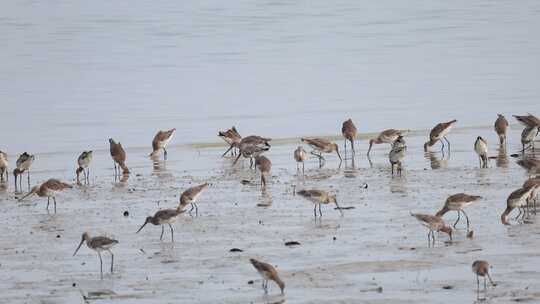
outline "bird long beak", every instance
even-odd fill
[[[81,239],[81,241],[75,251],[73,255],[74,257],[82,245],[84,241],[84,239]]]
[[[370,142],[369,148],[368,149],[367,154],[369,157],[370,152],[372,148],[373,142]]]
[[[136,233],[139,233],[144,227],[148,222],[146,221],[137,231]]]
[[[239,151],[239,153],[237,157],[233,163],[233,165],[235,165],[241,156],[242,155],[242,151]]]
[[[341,215],[343,216],[344,214],[341,208],[338,204],[336,200],[335,204]]]
[[[18,202],[20,202],[31,195],[35,193],[32,191],[31,191],[25,195],[18,200]]]
[[[341,162],[342,160],[342,158],[337,148],[336,151],[336,152],[340,160]]]

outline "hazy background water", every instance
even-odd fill
[[[108,147],[107,137],[115,137],[128,147],[148,146],[157,129],[179,128],[175,144],[217,141],[217,130],[236,125],[244,136],[253,133],[274,137],[337,134],[344,119],[352,116],[361,132],[372,132],[387,128],[429,129],[437,122],[457,118],[461,126],[481,126],[493,124],[497,112],[508,114],[530,111],[540,114],[540,39],[540,2],[536,1],[247,1],[98,1],[83,2],[63,1],[3,1],[0,16],[0,95],[2,131],[0,148],[14,154],[27,150],[33,152],[75,151]]]

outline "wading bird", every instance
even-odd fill
[[[33,162],[35,159],[34,155],[31,155],[26,152],[24,152],[24,153],[20,155],[16,162],[16,170],[15,168],[13,172],[15,183],[15,189],[17,189],[17,180],[19,177],[19,183],[20,189],[22,192],[22,175],[26,170],[27,172],[28,187],[30,190],[30,167],[32,166]]]
[[[306,151],[304,150],[302,146],[298,146],[298,147],[294,152],[294,158],[297,164],[297,171],[299,171],[299,164],[302,163],[302,172],[304,175],[305,168],[304,163],[307,157]]]
[[[284,292],[285,284],[280,278],[278,274],[276,269],[271,265],[267,263],[259,261],[255,259],[251,258],[250,261],[254,268],[256,269],[263,279],[262,283],[262,287],[266,295],[268,292],[268,281],[271,280],[275,282],[279,286],[281,290],[281,294],[285,293]]]
[[[419,222],[429,230],[428,237],[428,248],[430,245],[432,240],[433,247],[435,244],[435,232],[444,232],[448,234],[451,242],[452,240],[452,229],[446,225],[444,221],[441,217],[426,214],[411,213],[411,215],[416,218]],[[431,236],[431,241],[430,239]]]
[[[261,175],[261,182],[262,190],[266,190],[267,180],[267,179],[270,174],[271,169],[272,165],[271,161],[266,157],[264,156],[257,156],[255,159],[255,166],[258,167]]]
[[[357,129],[352,120],[353,119],[349,119],[345,121],[344,121],[342,125],[342,134],[344,138],[344,150],[346,154],[346,145],[347,141],[349,141],[351,145],[351,147],[353,158],[355,154],[354,144],[357,134]]]
[[[182,193],[180,197],[180,203],[179,207],[183,210],[189,203],[191,205],[191,209],[187,212],[190,214],[194,208],[197,216],[198,214],[198,210],[197,201],[203,190],[207,188],[209,184],[207,183],[203,183],[203,184],[189,188]]]
[[[501,222],[505,225],[510,225],[507,218],[510,213],[511,213],[513,209],[518,208],[519,212],[515,219],[516,221],[521,215],[524,219],[526,212],[527,200],[530,196],[531,191],[533,191],[533,187],[528,188],[520,188],[514,191],[508,196],[507,201],[507,207],[501,216]]]
[[[448,211],[456,211],[458,215],[457,219],[453,226],[455,228],[460,219],[460,214],[463,213],[466,219],[467,225],[467,231],[469,231],[469,220],[468,216],[465,212],[464,209],[473,203],[482,198],[479,196],[466,194],[464,193],[459,193],[451,195],[447,198],[443,207],[440,211],[437,212],[435,216],[440,217],[444,216]]]
[[[391,163],[391,167],[392,177],[394,174],[394,167],[397,167],[397,172],[401,177],[402,171],[402,162],[401,162],[405,156],[405,155],[407,148],[404,140],[402,136],[399,136],[394,142],[392,145],[392,148],[388,155],[390,163]]]
[[[306,143],[312,147],[313,151],[311,151],[311,154],[319,158],[319,164],[321,165],[323,160],[325,160],[321,153],[331,153],[336,152],[337,155],[341,163],[342,158],[339,152],[338,145],[329,141],[323,139],[317,138],[301,138],[301,141]]]
[[[475,275],[476,275],[477,281],[477,293],[479,293],[480,287],[480,282],[479,277],[483,277],[484,279],[484,292],[487,292],[486,276],[489,280],[493,287],[497,285],[493,282],[489,273],[489,265],[487,261],[479,260],[473,262],[472,266],[472,270]]]
[[[223,157],[230,151],[231,151],[231,155],[235,155],[235,151],[234,148],[239,146],[240,142],[242,139],[241,135],[240,135],[237,130],[234,126],[229,129],[225,131],[220,131],[218,132],[218,136],[224,140],[228,145],[229,143],[229,147],[226,151],[222,156]]]
[[[313,190],[301,190],[296,193],[310,201],[314,204],[314,216],[317,217],[317,205],[319,210],[319,214],[322,218],[322,214],[321,205],[324,204],[328,204],[332,203],[336,205],[336,207],[343,216],[343,211],[339,206],[335,195],[330,195],[327,191],[322,190],[311,189]]]
[[[103,264],[101,254],[102,251],[108,251],[111,255],[111,273],[113,273],[114,256],[110,248],[119,242],[117,240],[113,239],[103,236],[90,237],[90,235],[86,232],[82,233],[82,238],[78,246],[73,255],[74,257],[84,242],[86,242],[88,248],[93,250],[97,252],[100,260],[100,271],[101,279],[103,279]]]
[[[501,114],[497,114],[498,116],[497,120],[495,121],[494,126],[495,131],[498,135],[500,144],[506,144],[506,135],[508,126],[508,122],[505,117]]]
[[[80,175],[82,172],[85,180],[85,183],[88,184],[89,182],[89,164],[91,163],[93,156],[93,152],[91,151],[83,151],[78,158],[77,163],[78,163],[78,167],[76,170],[76,176],[77,184],[80,184]]]
[[[128,168],[125,163],[126,159],[126,153],[121,144],[122,143],[117,143],[111,138],[109,139],[110,147],[110,154],[113,160],[114,167],[115,171],[115,177],[119,176],[120,174],[120,167],[122,170],[122,174],[126,175],[130,173],[130,172]],[[117,166],[118,163],[118,168]]]
[[[153,150],[151,154],[148,156],[153,157],[155,157],[161,148],[164,152],[164,159],[167,160],[167,152],[166,148],[169,143],[175,134],[176,128],[175,128],[165,131],[159,130],[155,136],[152,141],[152,146]]]
[[[0,151],[0,181],[3,182],[4,180],[4,175],[5,173],[6,181],[8,181],[8,156],[6,152]]]
[[[177,217],[186,210],[182,210],[179,205],[179,207],[175,209],[166,209],[158,211],[152,216],[148,216],[145,221],[143,225],[140,227],[136,233],[138,233],[144,228],[146,224],[150,223],[154,225],[160,225],[162,229],[160,237],[160,241],[162,240],[164,232],[164,225],[166,224],[170,227],[171,233],[171,241],[174,242],[174,232],[171,223],[174,223],[177,219]]]
[[[370,153],[370,152],[372,148],[373,144],[384,144],[382,143],[392,144],[398,137],[402,135],[402,131],[394,129],[387,129],[378,134],[378,136],[374,139],[370,139],[369,142],[369,147],[367,153],[368,157]]]
[[[442,150],[443,150],[445,145],[444,144],[443,139],[447,142],[448,146],[448,151],[450,151],[450,143],[446,137],[446,136],[451,130],[457,121],[458,120],[454,120],[447,122],[437,124],[431,131],[429,135],[429,141],[427,141],[424,145],[424,151],[428,151],[428,147],[432,146],[436,143],[440,141],[442,145],[441,151]]]
[[[54,204],[54,211],[56,214],[56,194],[66,189],[72,188],[72,186],[66,183],[60,181],[56,179],[50,179],[38,186],[33,187],[31,191],[18,200],[19,202],[23,200],[27,197],[33,194],[37,194],[40,197],[47,197],[47,211],[52,197]]]
[[[474,147],[475,152],[478,154],[479,158],[479,163],[481,168],[487,168],[488,166],[488,146],[487,141],[480,136],[478,136],[475,142]]]

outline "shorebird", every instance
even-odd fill
[[[33,194],[37,194],[40,197],[47,197],[48,200],[46,209],[48,210],[51,198],[53,199],[54,205],[54,211],[56,214],[56,201],[55,197],[57,193],[65,189],[72,188],[72,186],[57,179],[50,179],[38,186],[33,187],[31,191],[18,200],[20,201]]]
[[[321,190],[311,189],[313,190],[301,190],[296,193],[301,196],[311,201],[314,205],[314,216],[317,217],[316,209],[319,208],[319,215],[322,217],[321,205],[324,204],[334,203],[342,216],[343,212],[339,206],[335,195],[330,195],[327,191]]]
[[[301,138],[301,141],[306,143],[312,147],[313,151],[311,151],[311,154],[319,158],[319,162],[320,166],[323,160],[325,160],[323,156],[322,157],[322,153],[332,153],[335,151],[341,163],[342,159],[342,158],[339,152],[339,150],[338,145],[329,141],[323,139],[317,138]]]
[[[278,274],[276,269],[271,265],[267,263],[251,258],[250,261],[251,263],[261,276],[263,279],[262,283],[262,287],[266,295],[268,292],[268,281],[271,280],[275,282],[279,286],[281,290],[281,294],[285,293],[284,292],[285,284],[280,278]]]
[[[0,181],[4,182],[4,173],[6,177],[6,181],[8,181],[8,156],[6,152],[0,151]]]
[[[109,139],[110,147],[110,153],[113,160],[114,167],[115,171],[115,177],[120,175],[120,168],[122,169],[122,174],[126,175],[130,173],[130,172],[125,163],[126,159],[126,154],[120,142],[116,143],[112,138]],[[117,167],[117,163],[118,165],[119,167]]]
[[[374,139],[370,139],[367,153],[368,157],[372,148],[373,144],[380,144],[385,143],[392,144],[398,137],[402,135],[402,131],[394,129],[387,129],[378,134],[378,136]]]
[[[100,260],[100,269],[101,279],[103,279],[103,264],[101,254],[102,251],[108,251],[111,255],[111,273],[113,273],[114,256],[110,248],[119,242],[117,240],[113,239],[103,236],[90,237],[90,235],[86,232],[82,233],[82,238],[78,246],[73,255],[74,257],[84,242],[86,242],[88,248],[93,250],[97,252]]]
[[[525,146],[530,144],[531,145],[527,148],[532,148],[533,152],[534,150],[534,139],[536,136],[539,130],[537,126],[529,126],[531,127],[527,127],[522,131],[521,138],[522,148],[522,152],[525,152]]]
[[[269,150],[269,147],[265,146],[253,145],[244,145],[239,151],[238,155],[233,164],[234,165],[236,164],[241,156],[250,160],[250,168],[252,168],[254,164],[254,159],[259,156],[263,153]]]
[[[536,176],[525,181],[522,187],[527,189],[530,188],[532,189],[529,198],[527,199],[529,207],[531,201],[535,201],[533,206],[535,215],[536,213],[536,207],[537,197],[540,191],[540,176]]]
[[[302,172],[304,175],[304,171],[305,167],[304,163],[307,157],[306,151],[304,150],[302,146],[298,146],[298,147],[294,152],[294,158],[297,163],[297,172],[299,169],[299,163],[302,163]]]
[[[473,262],[472,266],[472,270],[475,275],[476,275],[477,281],[477,292],[479,292],[480,286],[480,282],[479,278],[480,276],[484,278],[484,293],[487,289],[486,279],[486,275],[493,287],[497,285],[493,282],[489,273],[489,265],[487,261],[479,260]]]
[[[78,167],[76,170],[76,176],[77,184],[80,184],[80,180],[79,177],[81,172],[83,173],[85,181],[85,183],[89,183],[89,165],[92,160],[93,156],[93,152],[91,151],[83,151],[78,158],[77,163],[78,163]]]
[[[255,159],[255,167],[258,167],[260,171],[261,177],[261,181],[262,189],[265,190],[266,188],[267,180],[267,176],[270,175],[270,172],[272,165],[271,161],[266,157],[264,156],[257,156]]]
[[[508,196],[507,201],[507,207],[501,216],[501,222],[505,225],[510,225],[507,219],[508,215],[512,212],[513,209],[518,208],[520,213],[515,217],[516,221],[521,215],[524,219],[526,211],[525,208],[527,205],[527,200],[530,196],[530,194],[533,189],[532,187],[528,188],[520,188],[514,191]],[[523,210],[523,215],[521,214]]]
[[[475,152],[478,154],[479,158],[479,163],[481,168],[487,168],[488,166],[488,146],[487,141],[480,136],[478,136],[475,142],[474,147]]]
[[[344,150],[346,154],[346,146],[347,140],[350,141],[352,152],[353,158],[355,154],[354,143],[354,142],[357,135],[357,129],[352,120],[353,119],[349,119],[345,121],[344,121],[342,125],[342,134],[345,140],[344,141]]]
[[[455,228],[460,219],[460,213],[463,213],[466,219],[467,225],[467,231],[469,231],[469,220],[468,216],[465,212],[464,209],[473,203],[482,198],[479,196],[466,194],[464,193],[459,193],[451,195],[447,198],[443,207],[440,211],[437,212],[435,216],[440,217],[444,216],[448,211],[456,211],[458,215],[457,219],[453,226]]]
[[[498,115],[498,117],[494,124],[494,128],[499,138],[500,142],[501,145],[506,143],[506,134],[508,126],[508,122],[505,117],[501,114],[496,114]]]
[[[32,164],[35,159],[34,155],[30,155],[26,152],[24,152],[24,153],[20,155],[16,162],[16,169],[14,169],[13,173],[15,181],[15,189],[17,189],[17,179],[20,174],[20,176],[19,183],[21,192],[22,190],[22,175],[26,170],[27,172],[28,186],[30,189],[30,168]]]
[[[239,143],[233,142],[230,147],[235,147],[239,149],[239,154],[233,163],[233,165],[236,164],[241,155],[250,159],[250,169],[253,165],[253,159],[256,157],[269,150],[271,146],[269,143],[271,140],[270,138],[266,138],[259,136],[252,135],[242,138]]]
[[[440,141],[442,145],[442,149],[444,149],[444,144],[443,139],[447,142],[448,146],[448,150],[450,151],[450,143],[446,137],[446,136],[451,130],[457,121],[458,120],[454,120],[447,122],[437,124],[431,131],[429,137],[429,141],[427,141],[424,145],[424,151],[428,151],[428,147],[434,146],[433,145],[439,141]]]
[[[189,188],[182,193],[180,197],[180,204],[178,208],[183,209],[189,204],[191,205],[191,209],[187,212],[190,214],[194,208],[197,216],[198,214],[198,209],[197,202],[198,198],[203,191],[203,190],[207,188],[209,184],[207,183],[203,183],[203,184]]]
[[[532,158],[525,158],[521,160],[518,160],[516,163],[525,169],[530,173],[540,173],[540,160]]]
[[[218,136],[224,140],[228,145],[229,143],[229,147],[226,151],[222,156],[223,157],[230,151],[231,151],[231,155],[235,155],[234,147],[239,144],[242,138],[235,127],[234,126],[229,129],[225,131],[220,131],[218,132]]]
[[[394,167],[397,166],[397,172],[401,177],[402,169],[402,164],[401,162],[405,155],[407,148],[404,140],[402,136],[399,136],[394,142],[392,145],[392,148],[388,155],[391,165],[392,177],[394,174]]]
[[[539,128],[540,128],[540,119],[534,115],[528,113],[528,115],[522,115],[524,116],[517,115],[513,115],[513,116],[517,121],[521,123],[525,126],[527,127],[531,127],[535,126]]]
[[[152,146],[153,150],[151,154],[148,156],[153,157],[155,157],[161,148],[164,152],[164,159],[167,160],[167,152],[166,148],[168,144],[171,140],[175,134],[176,128],[175,128],[165,131],[159,130],[152,140]]]
[[[174,232],[171,223],[174,223],[179,215],[185,211],[179,207],[175,209],[166,209],[158,211],[152,216],[148,216],[145,221],[143,225],[140,227],[136,233],[139,233],[143,229],[146,224],[150,223],[154,225],[161,225],[162,230],[160,238],[160,242],[162,240],[164,232],[164,226],[166,223],[170,227],[171,233],[171,241],[174,242]]]
[[[451,242],[452,240],[452,229],[446,225],[444,221],[441,217],[426,214],[412,213],[410,214],[416,218],[419,222],[429,230],[428,237],[428,248],[431,244],[430,235],[432,240],[433,246],[435,245],[435,232],[444,232],[448,234]]]

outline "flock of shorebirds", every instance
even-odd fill
[[[266,190],[272,165],[271,161],[263,154],[270,149],[271,139],[254,135],[244,137],[233,127],[218,134],[229,146],[223,156],[230,152],[234,158],[233,166],[241,157],[249,159],[251,168],[259,169],[261,177],[261,189]],[[464,209],[476,201],[481,200],[481,196],[458,193],[448,197],[442,208],[435,215],[416,213],[410,214],[428,229],[428,246],[435,246],[435,232],[447,233],[452,242],[452,228],[446,224],[442,217],[449,211],[456,211],[458,216],[453,226],[454,230],[462,213],[465,217],[469,234],[469,218]],[[15,190],[22,192],[22,183],[23,175],[26,171],[29,192],[18,200],[20,201],[33,194],[47,198],[47,211],[52,198],[56,214],[56,193],[73,186],[56,179],[50,179],[38,186],[30,188],[30,169],[35,159],[34,155],[23,152],[16,161],[16,167],[13,171]],[[186,207],[190,205],[189,213],[198,214],[197,199],[210,184],[204,183],[186,190],[181,195],[177,208],[160,210],[145,219],[144,224],[137,230],[137,234],[149,223],[161,227],[161,241],[167,224],[170,229],[172,242],[174,242],[174,231],[172,225],[181,213],[186,212]],[[532,213],[536,214],[536,201],[540,188],[540,175],[525,181],[522,187],[514,191],[508,196],[506,209],[501,216],[502,224],[509,225],[508,216],[515,209],[520,210],[515,220],[522,221]],[[526,150],[534,150],[534,141],[540,130],[540,119],[531,114],[514,116],[524,127],[521,137],[523,158],[516,162],[531,174],[540,174],[540,161],[526,154]],[[407,146],[404,138],[406,131],[389,129],[383,131],[375,138],[369,140],[368,158],[373,144],[391,144],[388,156],[391,167],[392,176],[402,174],[402,162],[406,155]],[[92,237],[85,231],[78,246],[73,255],[77,253],[84,242],[91,249],[97,252],[100,260],[101,279],[103,276],[101,252],[108,251],[111,256],[111,273],[113,272],[114,256],[111,249],[118,241],[105,236]],[[314,217],[322,216],[321,204],[335,204],[337,210],[343,214],[336,197],[325,190],[313,189],[305,189],[295,192],[314,204]],[[323,154],[336,153],[341,163],[342,159],[337,143],[321,138],[301,138],[301,141],[312,148],[309,154],[317,158],[321,167],[326,160]],[[441,143],[441,150],[450,152],[450,142],[446,137],[457,122],[453,120],[435,125],[429,135],[429,140],[423,145],[426,152],[437,143]],[[126,165],[126,153],[121,144],[109,138],[110,152],[114,166],[114,176],[129,175],[130,171]],[[251,263],[263,278],[262,287],[267,293],[269,280],[275,281],[283,293],[285,285],[272,265],[250,258]],[[89,184],[90,166],[93,155],[92,151],[83,151],[77,159],[76,184]],[[175,134],[176,128],[166,131],[158,131],[152,142],[153,152],[149,155],[156,158],[162,149],[164,157],[167,160],[167,146]],[[342,125],[342,134],[344,138],[344,150],[346,158],[348,142],[354,161],[355,153],[354,143],[358,132],[352,120],[348,119]],[[474,151],[478,154],[480,168],[488,168],[488,143],[479,135],[474,143]],[[486,288],[486,276],[493,285],[489,272],[489,264],[485,261],[475,261],[472,265],[472,270],[476,274],[479,292],[479,277],[484,277],[484,291]],[[499,114],[494,126],[502,147],[506,146],[506,136],[508,122],[503,115]],[[308,152],[300,145],[292,154],[297,164],[297,172],[304,174]],[[0,174],[1,182],[8,181],[8,155],[0,150]]]

